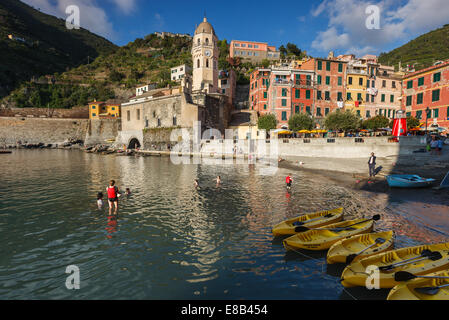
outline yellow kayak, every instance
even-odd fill
[[[320,229],[315,229],[296,234],[288,238],[283,241],[284,247],[288,250],[295,249],[318,250],[325,250],[330,248],[333,244],[346,237],[358,234],[371,232],[374,224],[373,220],[361,219],[357,219],[353,220],[350,220],[337,223],[326,226]],[[343,228],[346,227],[349,229],[341,229],[338,231],[327,229],[339,228]],[[350,227],[349,227],[347,227],[356,223],[358,224]]]
[[[448,279],[428,278],[418,278],[398,285],[393,288],[388,295],[387,300],[449,300],[449,271],[444,271],[442,272],[429,274],[425,276],[431,276],[448,277]],[[433,288],[430,290],[426,288],[430,288],[428,287]],[[440,288],[435,287],[445,286]],[[423,288],[425,288],[422,292]]]
[[[385,232],[379,232],[366,234],[362,234],[348,237],[337,242],[330,248],[327,254],[327,260],[328,264],[339,263],[347,263],[348,256],[351,256],[353,262],[369,256],[389,250],[393,247],[394,239],[394,231],[387,231]],[[361,254],[355,255],[360,252]]]
[[[425,245],[398,249],[377,254],[352,263],[345,268],[341,277],[341,282],[344,287],[366,286],[366,281],[368,277],[367,269],[370,265],[379,267],[379,288],[391,288],[399,284],[394,278],[395,273],[399,271],[406,271],[416,275],[423,275],[444,270],[449,267],[449,257],[448,253],[449,247],[449,243],[441,243],[443,244]],[[399,262],[412,262],[407,264],[396,266],[394,268],[384,269]],[[424,255],[424,251],[431,252],[433,256]],[[436,259],[434,253],[442,256]],[[405,261],[405,260],[416,258],[415,260]]]
[[[278,224],[272,228],[272,232],[274,236],[292,235],[296,234],[295,229],[298,225],[315,228],[338,222],[343,219],[343,208],[337,208],[337,209],[322,211],[314,213],[302,215],[282,222]]]

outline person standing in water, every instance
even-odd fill
[[[194,183],[195,188],[199,188],[199,183],[197,178],[196,180],[195,178]]]
[[[217,186],[221,184],[221,177],[219,176],[217,176],[215,180],[217,185]]]
[[[117,214],[118,206],[118,204],[119,190],[117,186],[115,186],[115,181],[111,179],[110,184],[107,188],[108,201],[109,205],[109,212],[110,216],[112,213],[112,209],[113,205],[115,207],[114,214],[115,215]]]
[[[289,189],[291,189],[291,185],[293,181],[293,180],[290,175],[292,174],[290,173],[286,178],[286,183],[287,189],[291,190]]]

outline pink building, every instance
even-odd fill
[[[260,63],[263,59],[274,60],[280,60],[280,52],[276,50],[276,47],[270,46],[266,43],[260,42],[240,41],[236,40],[232,40],[230,46],[230,57],[232,58],[239,57],[243,60],[247,60],[254,63]]]

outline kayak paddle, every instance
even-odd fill
[[[305,224],[313,221],[318,220],[325,218],[329,218],[333,216],[332,214],[326,214],[328,215],[318,217],[316,218],[304,221],[297,221],[292,224],[295,226],[301,226]]]
[[[311,230],[329,230],[334,232],[338,232],[349,229],[353,226],[356,225],[367,222],[371,220],[372,220],[376,221],[380,219],[380,215],[376,215],[369,219],[365,220],[349,225],[344,227],[328,228],[308,228],[304,226],[299,226],[295,228],[295,232],[303,232]]]
[[[422,287],[414,288],[414,290],[420,293],[428,295],[435,295],[439,292],[440,288],[447,287],[449,286],[449,284],[447,284],[443,285],[434,287]]]
[[[424,252],[420,256],[402,261],[402,262],[397,263],[386,266],[383,266],[379,267],[379,270],[384,271],[388,271],[400,266],[413,263],[420,261],[429,259],[433,261],[435,261],[441,259],[442,257],[441,253],[437,251],[433,252],[429,251],[431,252],[424,254],[426,252],[422,251]],[[419,260],[414,260],[417,259]]]
[[[445,279],[449,279],[449,277],[439,276],[421,276],[415,275],[411,273],[404,271],[399,271],[394,274],[395,281],[399,282],[404,281],[408,281],[417,278],[432,278]]]
[[[370,248],[378,244],[382,244],[386,242],[386,240],[382,238],[377,238],[376,240],[375,238],[375,243],[374,243],[362,250],[357,253],[348,255],[346,258],[346,264],[350,264],[356,257]]]

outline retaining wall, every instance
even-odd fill
[[[23,143],[38,144],[36,143],[54,144],[58,144],[71,139],[80,140],[84,140],[87,130],[89,119],[63,119],[41,118],[28,118],[6,117],[0,117],[0,142],[6,144],[16,144],[19,140]]]

